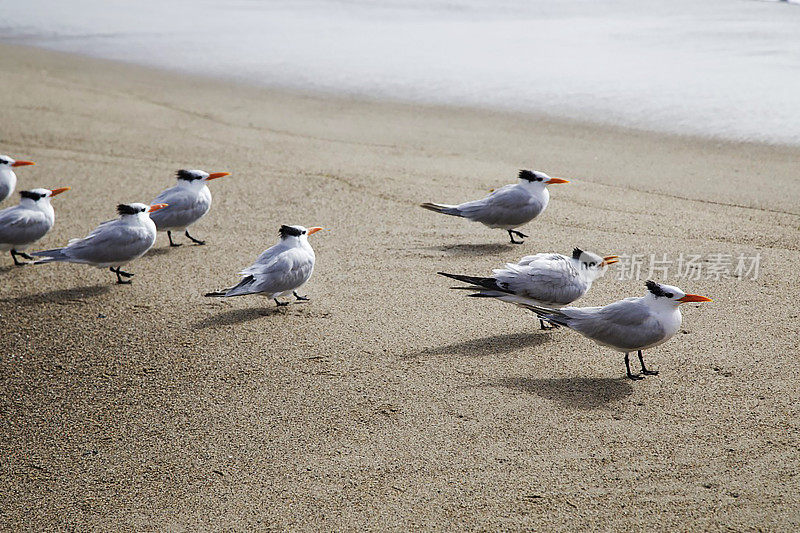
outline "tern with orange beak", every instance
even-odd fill
[[[35,264],[54,262],[66,262],[87,264],[100,268],[108,268],[117,275],[117,284],[129,284],[131,280],[123,280],[122,277],[129,278],[134,274],[120,270],[122,266],[144,255],[154,245],[156,238],[156,227],[149,214],[168,206],[164,203],[149,205],[138,203],[117,205],[118,218],[101,223],[91,234],[81,239],[71,239],[66,247],[37,252],[31,254],[44,259],[37,260]]]
[[[50,198],[69,190],[70,186],[51,190],[40,188],[20,192],[21,197],[19,205],[0,211],[0,251],[10,251],[15,265],[25,264],[18,260],[17,255],[30,260],[35,259],[22,251],[47,234],[54,225],[55,215],[54,210],[50,202]]]
[[[604,257],[575,248],[571,257],[554,253],[543,253],[524,257],[517,263],[507,263],[504,268],[493,270],[493,275],[489,277],[479,277],[439,272],[440,275],[470,284],[470,287],[454,287],[454,288],[478,291],[468,296],[491,298],[518,305],[526,304],[552,308],[560,308],[569,304],[585,295],[591,287],[593,282],[604,275],[608,265],[618,262],[618,256],[612,255]],[[540,319],[540,329],[546,329],[544,321]]]
[[[0,202],[8,198],[13,192],[16,186],[17,178],[13,168],[16,167],[34,165],[35,163],[31,161],[16,160],[6,155],[0,155]]]
[[[479,222],[491,228],[505,229],[508,233],[512,244],[522,244],[523,240],[517,241],[513,236],[526,237],[528,236],[514,229],[529,222],[545,211],[549,201],[548,185],[555,184],[568,183],[568,180],[548,176],[544,172],[528,170],[520,170],[518,176],[520,182],[501,187],[482,199],[455,205],[432,203],[422,203],[421,207],[436,212],[465,218],[472,221]]]
[[[536,313],[540,318],[553,324],[568,327],[599,344],[625,354],[624,358],[627,375],[630,379],[638,380],[648,375],[657,375],[658,371],[646,369],[641,351],[660,345],[670,339],[680,328],[682,321],[682,315],[679,309],[680,304],[695,302],[709,302],[713,300],[703,296],[685,293],[676,287],[647,280],[646,286],[648,291],[645,296],[628,298],[600,307],[577,308],[569,307],[558,310],[532,305],[520,304]],[[628,354],[632,352],[637,352],[641,366],[641,374],[635,375],[631,373]]]
[[[172,231],[183,231],[186,237],[198,245],[204,245],[205,241],[194,238],[189,233],[187,228],[198,221],[209,212],[212,202],[212,196],[206,182],[229,175],[231,174],[227,172],[208,173],[201,170],[178,170],[176,173],[177,185],[165,190],[156,197],[152,203],[167,203],[169,207],[160,211],[152,213],[151,218],[155,223],[158,231],[166,231],[171,247],[182,246],[172,240]]]
[[[206,293],[205,297],[228,297],[257,294],[273,299],[277,306],[285,306],[289,303],[277,299],[283,296],[293,295],[297,300],[308,301],[307,297],[298,295],[297,290],[311,278],[315,264],[315,254],[308,241],[309,236],[323,229],[319,227],[306,228],[298,225],[282,225],[279,230],[280,241],[262,253],[253,264],[239,273],[243,278],[237,285],[218,291]]]

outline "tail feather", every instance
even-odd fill
[[[486,277],[479,277],[453,274],[442,272],[438,272],[438,274],[463,282],[473,285],[472,290],[482,290],[487,289],[491,291],[496,291],[507,294],[512,294],[510,291],[498,284],[496,278]]]
[[[554,324],[569,327],[569,317],[564,313],[558,310],[525,303],[516,303],[521,307],[531,310],[540,318]]]
[[[209,292],[204,294],[204,297],[222,297],[226,296],[228,289],[224,289],[222,290]]]
[[[32,252],[30,255],[43,258],[35,261],[34,264],[40,264],[52,262],[63,261],[68,261],[69,257],[64,253],[63,248],[57,248],[59,249],[54,249],[36,252]]]
[[[244,278],[235,286],[225,289],[210,292],[203,295],[206,297],[230,297],[251,294],[251,292],[236,289],[241,289],[255,280],[254,276],[250,275]]]
[[[430,203],[421,203],[420,207],[439,213],[455,216],[463,217],[463,214],[457,206],[448,205],[444,204]]]

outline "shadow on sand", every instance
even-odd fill
[[[485,243],[483,244],[465,244],[443,245],[427,247],[425,249],[430,251],[443,252],[455,256],[479,256],[504,252],[515,249],[515,245],[508,243]]]
[[[633,393],[633,388],[627,378],[584,378],[580,377],[568,378],[528,378],[510,377],[497,380],[492,385],[535,394],[543,398],[557,402],[566,407],[582,409],[595,409],[624,398]]]
[[[280,307],[274,306],[270,307],[235,309],[212,315],[194,324],[195,329],[201,329],[225,326],[230,326],[255,320],[263,319],[272,316],[284,316],[293,315],[298,316],[298,313],[303,313],[302,309],[305,302],[291,302],[289,306]]]
[[[417,353],[405,355],[404,357],[410,358],[426,356],[447,355],[457,355],[477,357],[512,352],[524,348],[540,345],[550,341],[550,335],[538,333],[511,333],[476,339],[449,345],[429,348]]]
[[[112,285],[106,284],[55,290],[43,293],[21,296],[14,298],[0,299],[0,304],[13,304],[27,306],[44,304],[45,303],[62,303],[70,301],[79,302],[85,299],[99,296],[109,291]]]

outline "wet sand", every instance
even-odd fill
[[[346,99],[268,90],[14,46],[0,46],[0,152],[38,162],[19,170],[19,188],[71,186],[73,190],[54,199],[57,221],[38,249],[62,245],[110,218],[119,202],[151,201],[180,167],[233,172],[210,184],[215,205],[191,233],[209,244],[168,249],[163,233],[151,253],[129,265],[134,284],[118,287],[111,272],[70,264],[13,267],[10,256],[0,257],[0,474],[0,528],[15,530],[207,530],[211,529],[374,530],[797,530],[800,523],[797,266],[800,262],[800,149],[669,136],[527,115]],[[712,304],[684,306],[684,328],[673,340],[645,354],[660,374],[635,383],[625,378],[622,357],[564,329],[542,333],[532,315],[506,304],[468,298],[435,271],[481,274],[526,254],[548,251],[567,253],[577,246],[606,255],[760,254],[759,279],[662,279],[715,300]],[[201,294],[237,281],[236,272],[277,240],[278,226],[285,223],[329,228],[311,237],[318,259],[313,279],[302,291],[312,300],[278,309],[266,298],[206,299]],[[549,210],[521,230],[532,236],[521,246],[509,245],[506,233],[419,209],[421,201],[457,202],[478,197],[530,167],[573,180],[552,188]],[[644,293],[644,280],[619,279],[613,267],[578,304],[597,305]]]

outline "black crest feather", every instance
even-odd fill
[[[117,212],[121,215],[132,215],[141,212],[140,209],[128,204],[117,204]]]
[[[666,294],[659,284],[651,280],[647,280],[646,285],[647,289],[656,297],[666,297]]]
[[[279,232],[280,237],[283,239],[287,238],[288,236],[292,236],[299,237],[302,233],[302,231],[294,227],[286,225],[281,225]]]
[[[518,177],[519,179],[523,179],[534,182],[535,181],[542,181],[540,177],[539,179],[532,171],[523,169],[519,171]]]
[[[20,196],[23,198],[27,198],[36,201],[46,196],[47,195],[43,194],[32,191],[22,190],[24,191],[20,191]]]
[[[572,258],[578,260],[584,252],[580,248],[576,247],[575,247],[572,254]]]
[[[176,172],[176,177],[183,180],[190,181],[194,180],[201,179],[201,176],[189,170],[181,169]]]

